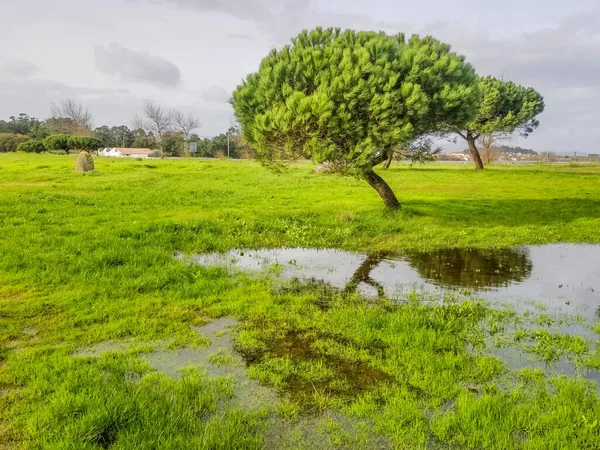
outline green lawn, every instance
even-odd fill
[[[600,166],[506,166],[476,172],[468,165],[395,166],[381,173],[403,203],[401,212],[386,211],[380,198],[362,179],[311,173],[312,165],[299,164],[278,175],[253,162],[96,159],[97,174],[74,174],[75,158],[49,155],[0,154],[0,448],[152,449],[270,448],[269,423],[297,431],[316,417],[333,417],[320,422],[313,442],[299,436],[294,447],[345,448],[600,449],[600,400],[595,385],[579,377],[556,377],[539,370],[513,371],[488,352],[492,337],[518,344],[516,334],[530,333],[537,353],[561,352],[588,368],[600,369],[600,350],[583,338],[551,334],[547,327],[531,332],[540,317],[527,319],[474,298],[429,299],[415,294],[399,305],[384,299],[375,301],[314,284],[292,283],[282,288],[269,278],[229,274],[225,269],[200,267],[175,259],[174,254],[265,247],[332,247],[359,251],[456,247],[497,247],[558,242],[600,243]],[[207,341],[190,328],[227,315],[240,319],[235,334],[236,349],[248,360],[248,374],[279,393],[277,404],[247,409],[235,401],[240,389],[231,379],[210,377],[200,369],[190,369],[176,381],[152,370],[142,357],[153,349],[203,348]],[[108,342],[126,342],[128,351],[109,351],[99,356],[78,356],[77,349]]]

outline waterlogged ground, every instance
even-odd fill
[[[298,410],[289,407],[281,393],[249,376],[248,361],[237,351],[234,339],[240,324],[238,320],[226,317],[209,322],[207,325],[191,327],[194,331],[207,340],[207,345],[196,347],[186,347],[175,349],[164,348],[159,345],[155,348],[139,348],[134,352],[154,370],[174,380],[185,382],[191,370],[199,370],[210,380],[214,382],[224,380],[232,386],[231,394],[216,409],[216,414],[227,414],[228,409],[237,408],[242,411],[259,414],[263,422],[263,444],[265,448],[298,448],[327,449],[339,447],[391,448],[391,440],[375,432],[370,421],[350,417],[330,409],[324,409],[312,414],[303,414],[300,418]],[[126,343],[101,343],[95,346],[77,350],[74,355],[77,358],[97,358],[117,355],[130,351],[132,346]],[[354,382],[365,381],[361,374],[350,374],[357,378]],[[310,352],[309,348],[302,345],[301,352]],[[355,393],[365,387],[354,386]],[[287,343],[284,345],[299,345],[304,343]]]
[[[97,160],[93,176],[73,174],[74,158],[45,155],[0,155],[0,449],[30,449],[287,449],[600,449],[599,349],[597,246],[566,246],[558,242],[600,243],[600,167],[492,167],[482,172],[454,165],[398,166],[381,174],[401,196],[403,211],[385,212],[377,195],[360,179],[314,174],[310,165],[293,166],[288,172],[273,174],[253,162]],[[342,250],[293,250],[328,247]]]
[[[362,253],[331,249],[286,248],[254,250],[232,250],[226,253],[195,255],[187,258],[201,265],[218,265],[254,271],[272,272],[280,278],[322,281],[336,288],[348,291],[357,291],[365,295],[378,295],[390,298],[400,298],[413,291],[433,294],[454,291],[473,294],[488,299],[507,302],[517,306],[526,303],[533,303],[551,312],[577,314],[589,319],[600,317],[600,245],[553,244],[541,246],[527,246],[510,249],[461,249],[453,248],[428,251]]]
[[[491,308],[512,311],[515,321],[504,324],[514,337],[512,341],[504,336],[499,340],[489,339],[488,353],[498,357],[513,369],[536,368],[555,374],[579,374],[600,383],[600,372],[594,369],[595,363],[582,364],[581,359],[565,357],[564,353],[545,350],[532,356],[531,347],[524,343],[532,337],[569,336],[574,339],[588,339],[591,355],[595,349],[595,324],[600,316],[600,245],[554,244],[542,246],[526,246],[513,249],[442,249],[431,251],[361,253],[332,249],[313,249],[291,248],[249,250],[232,250],[226,253],[216,253],[177,257],[206,266],[217,265],[299,282],[324,283],[345,293],[356,292],[367,297],[384,297],[400,303],[412,295],[433,299],[447,297],[486,299]],[[541,324],[545,325],[541,335],[537,327]]]
[[[94,358],[133,354],[150,369],[150,375],[137,375],[138,383],[155,372],[179,383],[186,383],[195,369],[210,382],[225,383],[231,391],[215,403],[213,416],[230,414],[232,410],[260,418],[250,447],[331,449],[336,448],[519,448],[582,448],[598,439],[600,356],[596,341],[597,274],[600,266],[597,246],[562,244],[512,249],[447,249],[425,252],[363,254],[338,250],[292,248],[232,251],[202,255],[176,255],[183,263],[205,267],[226,266],[229,278],[238,279],[242,292],[257,282],[268,284],[274,302],[283,308],[275,315],[260,308],[240,319],[226,317],[190,328],[199,338],[195,346],[178,346],[159,341],[148,347],[106,342],[74,352],[77,358]],[[559,433],[550,437],[540,427],[552,426]]]

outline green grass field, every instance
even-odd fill
[[[387,212],[376,192],[360,179],[311,173],[313,165],[299,164],[278,175],[253,162],[178,160],[121,160],[96,158],[97,174],[74,174],[75,158],[47,155],[0,154],[0,448],[121,449],[217,449],[272,448],[270,426],[290,428],[289,448],[600,449],[600,399],[596,385],[579,376],[556,376],[539,369],[512,370],[488,351],[493,340],[518,343],[517,335],[530,334],[532,355],[564,354],[581,367],[600,370],[600,347],[588,338],[552,333],[538,316],[525,318],[476,298],[410,296],[400,304],[384,299],[374,300],[309,283],[275,284],[271,278],[191,265],[174,257],[177,252],[192,253],[266,247],[327,247],[361,251],[461,247],[483,248],[561,242],[600,243],[600,166],[506,166],[474,171],[470,165],[399,165],[381,173],[402,202],[402,211]],[[278,393],[278,402],[248,409],[235,401],[240,389],[231,378],[213,378],[198,368],[189,368],[174,380],[152,369],[142,357],[155,349],[204,348],[207,340],[190,328],[227,315],[239,319],[234,338],[236,350],[246,359],[250,376]],[[126,343],[126,350],[85,356],[77,351],[103,343]],[[308,439],[299,431],[317,417],[324,417]]]

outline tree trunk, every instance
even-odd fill
[[[476,170],[484,170],[484,165],[476,145],[475,138],[472,132],[468,130],[467,135],[467,140],[470,151],[474,161]]]
[[[382,168],[384,169],[388,169],[390,166],[393,159],[394,153],[393,151],[390,151],[385,162],[383,164]]]
[[[383,200],[387,208],[392,209],[399,209],[401,206],[393,191],[385,181],[371,169],[363,171],[362,175],[371,187],[372,187],[377,191]]]

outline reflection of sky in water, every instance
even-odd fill
[[[582,245],[550,245],[530,248],[530,254],[533,264],[531,276],[524,282],[518,285],[511,285],[499,292],[504,299],[508,297],[513,299],[524,298],[538,301],[542,303],[569,306],[568,310],[590,317],[594,315],[595,311],[600,305],[600,246]]]
[[[364,259],[365,255],[338,250],[329,250],[285,248],[277,249],[245,250],[233,250],[225,254],[211,254],[194,256],[193,260],[197,263],[203,265],[225,265],[230,264],[234,267],[244,270],[256,270],[269,269],[275,264],[279,265],[280,270],[279,275],[284,278],[316,279],[324,281],[336,288],[344,288]]]
[[[344,288],[354,280],[359,292],[369,295],[377,295],[376,285],[382,286],[387,295],[392,297],[416,290],[439,292],[446,289],[466,288],[483,297],[513,303],[519,305],[533,301],[550,307],[554,310],[578,314],[592,318],[600,305],[600,245],[555,244],[551,245],[523,247],[517,249],[483,250],[448,249],[427,253],[421,252],[407,253],[391,258],[375,258],[365,272],[364,265],[368,255],[339,250],[293,249],[234,250],[226,254],[195,255],[192,260],[203,265],[228,265],[245,270],[263,270],[278,264],[280,277],[322,280],[337,288]]]

